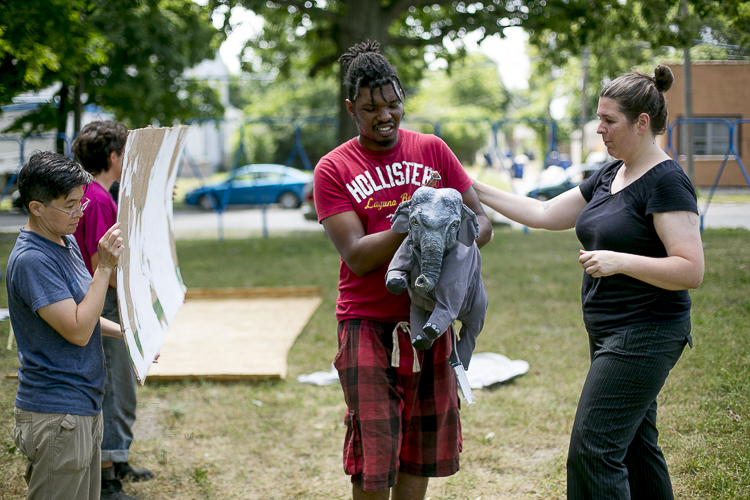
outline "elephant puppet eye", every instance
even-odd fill
[[[458,222],[454,222],[450,225],[450,229],[452,230],[456,230],[457,229],[459,225]]]
[[[411,225],[417,227],[415,226],[419,226],[419,221],[416,219],[412,219],[411,221]]]

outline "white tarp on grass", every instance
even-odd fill
[[[178,265],[173,233],[173,214],[172,195],[188,129],[181,126],[174,128],[148,128],[129,131],[125,148],[119,194],[118,219],[121,224],[125,249],[117,269],[117,290],[121,322],[134,371],[141,384],[145,382],[146,376],[165,339],[168,329],[184,300],[186,288],[183,284]]]
[[[530,364],[523,360],[511,360],[505,356],[495,353],[475,353],[472,357],[469,369],[466,374],[472,389],[480,389],[509,381],[528,372]],[[329,385],[339,382],[337,370],[332,366],[328,372],[320,371],[309,374],[298,375],[297,381],[315,385]]]

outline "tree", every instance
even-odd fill
[[[747,29],[750,25],[750,19],[742,17],[742,5],[739,1],[717,2],[706,0],[684,0],[680,2],[665,0],[630,0],[615,7],[607,2],[578,3],[580,10],[573,13],[568,5],[550,4],[550,18],[534,19],[525,24],[530,36],[530,45],[540,56],[535,63],[530,86],[537,91],[547,88],[549,97],[571,96],[577,93],[579,97],[569,100],[568,116],[594,116],[600,89],[612,79],[633,69],[652,74],[657,63],[666,60],[685,60],[686,116],[689,112],[689,56],[694,59],[721,59],[746,57],[750,37]],[[587,48],[589,52],[588,69],[590,85],[579,85],[583,76],[581,55]],[[562,123],[558,130],[558,137],[571,133],[573,127],[571,123]],[[562,27],[551,20],[568,16],[568,27]],[[691,175],[691,156],[688,152],[687,173]],[[579,95],[586,88],[586,96]],[[693,144],[688,136],[687,145]],[[586,107],[582,112],[582,99]],[[685,132],[690,133],[688,125]]]
[[[428,71],[418,88],[406,101],[404,119],[406,126],[416,126],[426,132],[433,132],[430,126],[420,127],[422,120],[429,122],[440,122],[440,135],[463,164],[471,164],[475,162],[477,152],[486,147],[492,130],[491,123],[507,117],[511,107],[512,95],[502,84],[499,77],[497,65],[482,54],[471,54],[464,61],[456,63],[450,72],[444,70]]]
[[[28,133],[56,129],[64,131],[68,113],[74,110],[80,115],[80,105],[85,102],[105,108],[130,127],[170,123],[192,117],[217,117],[224,112],[215,92],[203,82],[185,80],[182,76],[185,69],[213,56],[225,34],[212,26],[210,9],[200,6],[189,0],[15,0],[0,7],[0,102],[7,103],[18,93],[42,89],[56,82],[61,86],[55,101],[16,121],[10,128]]]
[[[266,22],[262,32],[249,41],[247,45],[262,62],[254,69],[266,73],[275,67],[283,79],[303,69],[310,78],[321,72],[336,72],[335,60],[351,46],[366,39],[377,40],[397,69],[407,87],[414,86],[427,66],[426,59],[443,58],[449,65],[465,56],[464,37],[471,32],[479,32],[481,38],[502,33],[505,27],[521,26],[530,33],[532,43],[550,66],[560,65],[563,59],[581,54],[584,47],[603,47],[595,57],[613,74],[612,66],[624,67],[634,60],[644,60],[643,49],[668,45],[678,46],[679,37],[688,33],[678,21],[675,2],[671,0],[488,0],[473,2],[449,0],[209,0],[209,5],[225,15],[224,30],[232,30],[229,21],[232,7],[242,5],[264,18]],[[749,9],[747,0],[690,0],[691,8],[699,18],[704,14],[713,19],[723,16],[736,33],[747,33]],[[345,109],[343,87],[336,107],[341,125],[338,141],[343,142],[356,134],[356,129]],[[613,53],[609,44],[610,40],[627,42]],[[248,62],[245,69],[251,69],[252,63]]]
[[[8,104],[14,96],[22,92],[34,90],[48,86],[54,81],[54,75],[75,71],[81,67],[101,63],[105,60],[106,40],[98,33],[86,30],[79,16],[87,7],[87,0],[13,0],[0,3],[0,104]]]
[[[249,41],[248,45],[262,61],[262,72],[278,67],[282,77],[292,74],[295,68],[305,68],[310,78],[321,72],[335,71],[334,64],[340,55],[353,45],[367,39],[379,41],[383,50],[397,69],[406,86],[415,86],[427,64],[424,56],[430,53],[430,58],[441,58],[451,63],[463,57],[466,50],[461,40],[469,33],[480,30],[482,37],[501,33],[504,27],[519,24],[539,9],[539,0],[467,2],[451,0],[290,0],[284,1],[262,0],[211,0],[209,4],[225,13],[225,29],[231,29],[229,22],[231,8],[240,4],[266,19],[263,32]],[[338,140],[342,142],[356,135],[356,127],[346,111],[342,86],[337,109],[341,125]]]
[[[593,113],[601,86],[611,79],[635,68],[642,71],[653,71],[657,58],[681,59],[682,55],[676,52],[701,42],[712,44],[737,45],[736,49],[723,49],[728,56],[736,55],[750,47],[750,3],[734,0],[718,2],[711,0],[688,0],[689,17],[680,12],[680,3],[672,0],[629,0],[625,2],[606,0],[567,2],[563,0],[549,0],[546,9],[549,16],[531,18],[523,24],[529,35],[529,44],[539,53],[535,72],[549,74],[562,68],[580,65],[580,59],[571,63],[572,59],[580,57],[586,47],[592,55],[589,66],[591,85],[587,100],[589,115]],[[716,56],[718,51],[704,49],[702,53]],[[701,50],[690,53],[698,54]]]
[[[294,146],[294,125],[303,124],[301,138],[302,144],[308,158],[313,165],[336,145],[335,130],[331,123],[314,123],[333,116],[331,105],[339,95],[336,89],[337,79],[332,75],[308,81],[304,74],[297,74],[296,77],[269,85],[256,80],[245,81],[242,85],[233,85],[230,99],[234,104],[242,109],[249,120],[260,119],[265,121],[247,124],[244,129],[244,136],[240,140],[244,141],[244,163],[285,163]],[[305,168],[297,156],[291,166]],[[270,117],[275,118],[275,121],[264,120]]]
[[[82,15],[91,7],[86,0],[31,0],[27,2],[17,0],[0,4],[0,104],[6,104],[18,93],[44,88],[61,79],[68,80],[85,68],[105,62],[107,42],[101,34],[88,30],[82,22]],[[35,115],[34,120],[57,125],[66,123],[67,115],[65,104],[68,99],[68,87],[62,85],[58,97],[59,109],[49,106],[42,107]],[[59,141],[58,149],[62,149],[62,141]]]
[[[299,71],[290,78],[270,85],[264,81],[241,79],[231,85],[230,100],[243,111],[251,122],[244,129],[244,163],[284,163],[294,146],[294,125],[302,124],[301,140],[309,160],[313,165],[337,144],[334,129],[330,122],[336,110],[332,104],[338,99],[337,78],[332,73],[311,80]],[[472,54],[449,73],[444,70],[428,70],[417,87],[408,90],[403,126],[431,133],[435,131],[430,123],[441,122],[440,134],[463,163],[473,163],[479,150],[486,146],[491,129],[490,121],[503,119],[510,110],[512,94],[501,85],[496,65],[481,54]],[[303,168],[302,162],[297,157],[292,166]]]

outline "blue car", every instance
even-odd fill
[[[312,187],[313,175],[293,168],[275,164],[254,164],[242,167],[230,172],[226,180],[217,184],[203,186],[187,193],[184,200],[187,205],[198,205],[201,209],[209,210],[232,204],[266,204],[277,203],[286,208],[298,208]]]

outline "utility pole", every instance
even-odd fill
[[[684,118],[689,119],[693,118],[691,57],[690,52],[692,38],[688,32],[685,38],[683,72],[684,106]],[[686,173],[691,182],[695,184],[694,171],[694,156],[693,127],[691,123],[685,123],[681,131],[684,132],[684,138],[686,161]],[[689,25],[687,0],[681,0],[680,11],[683,23],[683,31],[689,31]]]

